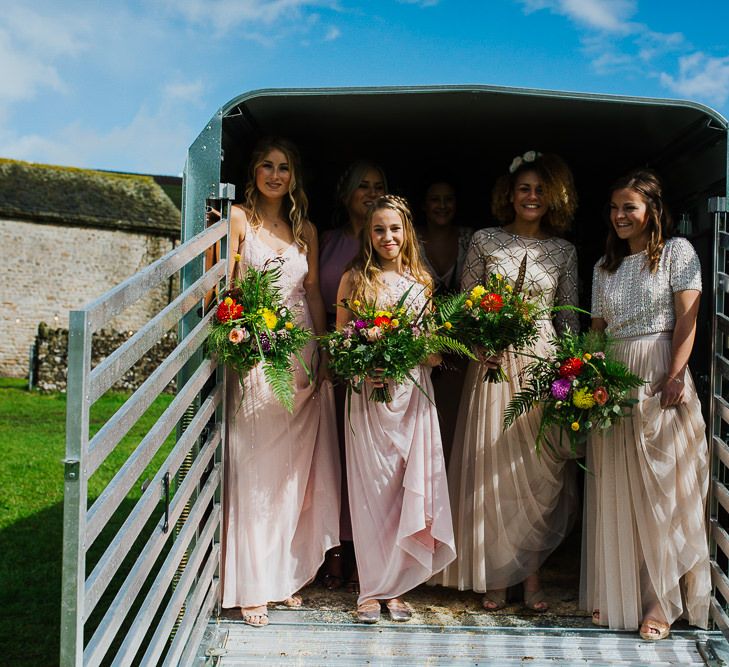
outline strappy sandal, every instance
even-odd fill
[[[498,611],[506,607],[506,603],[507,589],[502,589],[489,592],[483,595],[481,602],[483,609],[489,612]]]
[[[380,620],[381,610],[380,600],[375,599],[370,599],[358,604],[356,612],[358,621],[368,624],[372,624],[376,623]]]
[[[269,624],[267,605],[258,605],[260,606],[248,607],[241,607],[241,614],[243,623],[253,627],[263,627]]]
[[[333,550],[327,554],[326,570],[321,579],[322,583],[326,589],[332,591],[341,588],[344,583],[344,577],[342,573],[343,566],[342,563],[342,552]]]
[[[347,582],[346,588],[348,592],[356,595],[360,595],[360,584],[357,571],[355,570],[352,574]]]
[[[670,624],[659,621],[653,618],[644,618],[641,624],[639,634],[642,639],[648,641],[658,641],[667,638],[670,633]],[[643,630],[647,627],[648,631]]]
[[[282,601],[282,604],[287,607],[293,608],[297,608],[303,606],[303,601],[302,596],[296,593]]]
[[[412,611],[408,605],[400,598],[393,598],[386,601],[386,606],[392,621],[402,622],[411,620],[412,616]]]
[[[592,613],[592,624],[598,626],[602,625],[601,624],[600,619],[600,610],[598,609],[594,609]]]
[[[524,592],[524,606],[531,611],[538,613],[543,613],[549,610],[549,606],[546,601],[543,589],[539,589],[535,591],[529,591],[525,589]]]

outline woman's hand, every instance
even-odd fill
[[[377,368],[371,371],[365,376],[365,380],[370,383],[371,383],[374,388],[381,388],[385,386],[385,379],[383,375],[385,369]]]
[[[331,381],[331,373],[329,367],[329,356],[327,351],[320,351],[319,363],[317,371],[316,387],[318,391],[324,381]]]
[[[659,391],[661,395],[660,402],[661,408],[664,409],[668,407],[673,407],[685,403],[685,385],[682,373],[680,376],[670,377],[672,376],[666,376],[659,386]]]
[[[480,346],[475,346],[473,351],[480,363],[488,369],[497,369],[503,364],[504,358],[504,354],[503,352],[496,354],[491,354],[484,348]]]
[[[430,367],[435,367],[441,365],[443,361],[442,355],[439,353],[432,353],[427,356],[426,360],[426,364]]]

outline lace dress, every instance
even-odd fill
[[[296,390],[294,411],[291,415],[274,398],[258,366],[246,378],[243,396],[236,374],[226,373],[227,411],[225,464],[223,553],[223,607],[252,606],[287,598],[311,580],[323,561],[325,551],[338,544],[340,470],[331,383],[325,382],[318,393],[301,366],[296,362],[295,382]],[[284,260],[279,285],[287,306],[297,314],[297,323],[310,328],[312,324],[303,283],[308,270],[306,255],[293,243],[280,255]],[[276,253],[258,238],[250,226],[239,251],[243,270],[250,265],[260,269],[267,260],[277,257]],[[316,361],[316,344],[312,340],[302,353],[302,359]]]
[[[586,476],[586,486],[581,603],[586,610],[600,609],[600,623],[615,629],[637,629],[643,617],[657,601],[671,624],[682,614],[693,625],[707,627],[711,586],[704,510],[709,478],[708,452],[700,404],[689,371],[685,373],[686,404],[661,410],[656,386],[668,372],[672,355],[672,336],[675,320],[673,293],[684,290],[701,290],[700,266],[695,252],[687,239],[677,238],[667,241],[656,273],[648,272],[646,253],[627,256],[613,275],[594,267],[592,315],[607,321],[607,332],[616,339],[613,354],[647,382],[636,392],[639,402],[631,414],[608,431],[592,436],[587,453],[587,466],[594,474]]]
[[[455,553],[446,475],[435,407],[417,387],[408,381],[397,385],[390,383],[391,403],[370,402],[367,391],[351,394],[350,421],[345,427],[349,496],[354,541],[360,584],[360,602],[369,599],[387,599],[400,596],[425,581],[454,559]],[[378,301],[384,306],[393,306],[409,288],[413,287],[406,303],[408,307],[420,310],[426,302],[419,285],[406,276],[401,276]],[[420,365],[412,376],[432,399],[430,369]]]
[[[519,375],[529,358],[507,353],[503,366],[510,379],[500,383],[483,383],[484,369],[478,362],[471,362],[467,371],[448,473],[448,478],[458,558],[433,582],[464,590],[469,589],[480,592],[508,587],[537,571],[549,554],[560,544],[571,528],[577,499],[574,463],[545,449],[537,456],[534,445],[540,417],[537,409],[520,417],[507,431],[503,432],[503,413],[514,393],[519,390]],[[501,273],[514,283],[525,253],[528,257],[524,288],[532,298],[540,298],[545,305],[577,304],[577,273],[576,250],[569,242],[557,238],[537,239],[513,235],[499,228],[488,228],[474,233],[466,261],[462,283],[464,290],[486,281],[491,273]],[[552,321],[544,321],[541,326],[540,337],[531,352],[543,356],[549,352],[548,338],[555,332]],[[565,311],[557,314],[558,326],[568,324],[576,331],[578,323],[573,312]]]

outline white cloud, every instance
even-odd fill
[[[729,57],[711,57],[699,51],[679,58],[679,74],[675,77],[664,72],[660,73],[660,80],[663,85],[679,95],[691,98],[699,98],[722,106],[729,98]]]
[[[324,37],[324,41],[333,41],[337,39],[341,36],[341,31],[337,26],[332,26],[328,28],[328,29]]]
[[[397,0],[402,4],[415,4],[423,8],[435,6],[439,4],[440,0]]]
[[[164,103],[181,101],[199,106],[202,102],[205,88],[201,79],[195,81],[170,83],[166,84],[162,91]]]
[[[636,10],[635,0],[519,0],[527,14],[544,9],[548,9],[557,14],[562,15],[583,26],[593,30],[598,30],[611,32],[626,33],[632,30],[629,20]]]

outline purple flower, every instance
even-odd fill
[[[415,324],[411,324],[411,330],[414,337],[416,337],[420,336],[421,332],[421,330],[419,326]]]
[[[347,339],[351,338],[354,333],[354,329],[351,325],[346,325],[342,330],[343,338]]]
[[[566,399],[568,395],[571,388],[571,382],[567,379],[561,378],[554,381],[551,386],[551,393],[554,398],[562,401]]]
[[[605,359],[605,353],[601,351],[597,351],[599,352],[594,352],[592,355],[593,358],[600,359]]]
[[[261,332],[259,336],[261,348],[265,354],[266,353],[270,352],[271,348],[271,344],[268,336],[265,332]]]
[[[363,320],[359,319],[354,322],[355,329],[360,330],[366,327],[366,322]]]

